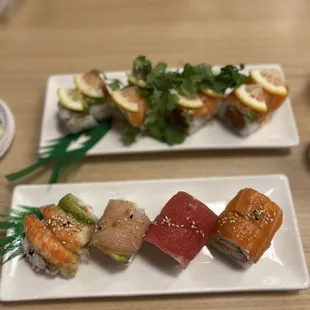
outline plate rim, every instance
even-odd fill
[[[306,258],[300,232],[299,224],[297,220],[296,211],[290,186],[289,179],[286,174],[257,174],[253,175],[230,175],[226,176],[173,178],[151,179],[128,180],[118,181],[92,182],[66,183],[60,183],[51,185],[45,184],[26,184],[17,185],[14,189],[10,206],[10,208],[17,207],[12,204],[16,201],[16,196],[21,189],[34,188],[48,189],[52,187],[54,188],[87,186],[94,184],[103,186],[106,184],[121,185],[125,184],[158,183],[184,182],[209,181],[235,180],[260,179],[276,179],[280,182],[282,182],[289,198],[289,204],[293,217],[293,226],[296,236],[298,249],[301,254],[302,271],[306,279],[306,282],[292,285],[288,284],[278,287],[267,287],[259,290],[264,292],[279,291],[296,291],[308,289],[310,286],[310,282]],[[56,294],[52,296],[39,298],[37,297],[32,298],[29,300],[58,300],[69,299],[104,298],[122,297],[120,298],[139,296],[157,296],[178,295],[186,293],[191,294],[229,293],[231,292],[242,293],[259,291],[255,288],[241,289],[237,287],[222,287],[220,288],[180,289],[170,290],[166,292],[158,290],[147,291],[140,293],[136,291],[119,292],[113,293],[109,292],[107,295],[95,293],[85,296],[78,297],[72,293],[59,295]],[[21,301],[27,298],[6,298],[3,294],[2,286],[4,285],[4,278],[1,276],[0,287],[0,297],[1,301]]]
[[[206,146],[201,145],[199,146],[186,146],[182,145],[169,146],[165,144],[149,149],[131,149],[126,146],[116,150],[109,151],[108,149],[104,152],[103,152],[95,147],[88,151],[85,157],[100,156],[119,155],[149,153],[163,153],[181,151],[201,151],[224,150],[230,149],[231,150],[238,150],[249,149],[253,150],[260,149],[284,149],[296,147],[300,145],[300,136],[296,120],[292,106],[291,97],[287,96],[286,103],[288,107],[288,112],[292,121],[293,130],[292,131],[294,137],[283,142],[273,142],[262,144],[246,144],[236,145],[233,143],[228,143],[220,145],[213,145],[209,144]],[[56,74],[48,76],[45,88],[43,111],[41,119],[41,123],[39,141],[37,151],[38,156],[40,156],[40,147],[44,146],[46,142],[43,138],[44,121],[47,116],[47,109],[46,109],[49,93],[50,85],[55,78],[68,78],[82,73],[68,73],[64,74]],[[286,79],[282,65],[275,63],[263,64],[245,64],[245,68],[250,67],[274,67],[278,68],[285,79]],[[126,74],[126,71],[116,70],[118,71],[106,71],[105,74],[111,75]],[[169,67],[168,70],[175,70],[180,69],[180,67]],[[221,65],[212,65],[212,67],[221,67]]]

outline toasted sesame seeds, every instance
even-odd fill
[[[66,241],[62,241],[62,244],[66,245]]]

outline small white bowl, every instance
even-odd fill
[[[13,115],[8,106],[4,101],[0,99],[0,158],[7,152],[9,148],[12,143],[15,133],[15,123]]]

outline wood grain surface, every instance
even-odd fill
[[[214,1],[195,1],[115,0],[111,1],[97,0],[27,0],[16,3],[0,20],[0,97],[8,103],[15,115],[17,128],[15,140],[9,152],[0,162],[0,203],[5,207],[9,206],[13,187],[9,186],[3,176],[32,163],[35,159],[40,131],[44,92],[48,76],[54,74],[82,72],[94,67],[109,71],[127,69],[138,54],[146,54],[154,61],[164,60],[172,66],[177,66],[186,62],[208,62],[213,64],[244,63],[256,64],[263,63],[280,63],[284,68],[290,87],[294,113],[296,118],[301,140],[300,146],[289,150],[262,150],[186,152],[178,154],[165,154],[98,157],[85,160],[82,166],[75,166],[62,178],[61,182],[109,181],[135,179],[197,177],[275,173],[284,173],[289,177],[308,264],[310,260],[310,175],[305,156],[305,148],[310,139],[310,2],[306,0]],[[70,307],[93,310],[98,309],[227,309],[231,310],[250,309],[298,310],[310,308],[310,290],[297,293],[273,293],[225,294],[143,298],[103,299],[2,304],[0,309],[50,309],[66,309]],[[42,171],[34,176],[25,180],[28,184],[47,183],[49,171]]]

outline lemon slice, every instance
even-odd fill
[[[285,96],[288,94],[288,90],[282,78],[281,73],[279,70],[275,69],[268,69],[264,70],[251,70],[250,75],[253,81],[263,86],[264,89],[269,92],[275,95],[278,95]]]
[[[267,112],[267,105],[265,101],[264,95],[264,91],[261,85],[256,84],[252,84],[248,85],[244,84],[235,89],[235,94],[240,101],[245,105],[256,111],[265,112]]]
[[[111,96],[115,102],[117,104],[123,108],[124,109],[131,112],[138,112],[139,110],[139,105],[138,103],[140,99],[141,101],[141,97],[140,95],[135,87],[127,87],[120,90],[114,91],[111,92]]]
[[[103,85],[104,85],[102,80],[99,75],[91,72],[89,73],[88,73],[83,76],[74,76],[74,82],[78,90],[87,96],[94,98],[103,98],[104,96]]]
[[[178,99],[178,105],[182,106],[183,108],[192,109],[197,109],[203,106],[204,104],[199,95],[196,95],[192,98],[188,98],[185,96],[181,95],[178,91],[174,90],[172,90],[171,93],[177,95]]]
[[[151,87],[145,80],[139,79],[138,79],[134,76],[133,76],[131,71],[128,71],[126,74],[129,82],[134,85],[142,88],[151,88]]]
[[[216,93],[216,92],[210,89],[202,89],[201,92],[208,96],[216,98],[223,98],[224,96],[224,95],[220,93]]]
[[[78,90],[74,89],[63,89],[59,88],[61,89],[57,89],[57,94],[60,104],[65,108],[70,110],[77,111],[79,112],[84,111],[83,96]]]

